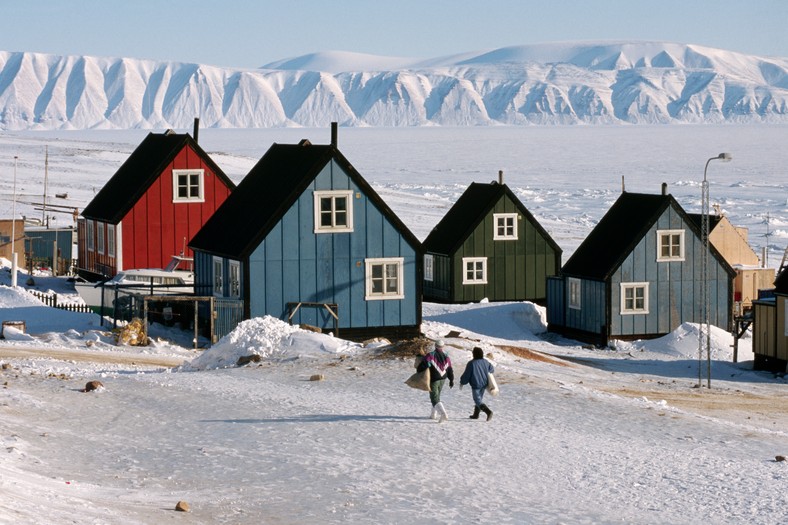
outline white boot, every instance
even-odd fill
[[[446,410],[445,407],[442,402],[440,402],[436,404],[435,408],[437,409],[439,416],[438,423],[442,423],[448,420],[448,415]]]
[[[434,406],[433,405],[431,413],[430,418],[434,420],[438,419],[438,409]]]

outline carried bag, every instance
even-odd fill
[[[431,391],[429,369],[425,369],[424,371],[412,374],[404,383],[412,388],[429,392]],[[418,366],[423,358],[421,356],[417,356],[415,360],[415,366]]]
[[[415,373],[408,378],[404,383],[411,387],[420,390],[431,391],[429,378],[429,370],[424,370],[424,371]]]
[[[488,372],[488,382],[486,390],[492,395],[496,396],[500,393],[496,379],[492,373]]]

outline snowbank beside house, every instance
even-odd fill
[[[683,323],[670,333],[662,337],[648,340],[640,340],[632,342],[615,341],[613,345],[619,351],[629,351],[646,352],[657,355],[697,359],[699,352],[699,325],[694,323]],[[727,362],[732,361],[734,339],[732,334],[715,326],[711,326],[709,333],[710,338],[711,360]],[[740,341],[739,361],[753,359],[751,337],[747,336],[745,340]],[[703,359],[706,359],[705,346]]]
[[[243,321],[229,334],[212,347],[183,367],[184,370],[206,370],[236,366],[239,358],[253,356],[268,359],[294,358],[319,355],[351,353],[362,347],[358,344],[336,338],[331,335],[311,332],[269,316]]]

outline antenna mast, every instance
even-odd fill
[[[47,208],[48,177],[48,146],[45,145],[45,162],[44,185],[43,197],[42,216],[42,223],[45,227],[49,228],[49,219],[46,214]]]

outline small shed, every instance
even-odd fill
[[[328,331],[337,331],[345,339],[365,339],[371,337],[407,338],[419,335],[421,322],[421,244],[340,151],[337,145],[337,131],[334,123],[330,145],[316,145],[305,139],[297,144],[273,144],[240,183],[238,187],[189,243],[195,254],[195,292],[243,302],[244,318],[270,316],[297,324],[305,324]]]
[[[33,265],[45,265],[53,269],[57,275],[66,274],[71,268],[71,264],[74,257],[73,248],[77,241],[77,230],[73,227],[64,227],[28,226],[25,235],[25,249],[28,255],[33,261]]]
[[[562,250],[506,184],[500,179],[489,184],[472,183],[431,232],[424,242],[424,299],[432,302],[455,303],[478,301],[486,298],[491,301],[531,301],[542,303],[546,300],[546,278],[559,272]]]
[[[678,203],[663,187],[662,195],[623,192],[562,268],[559,276],[548,279],[548,301],[547,312],[548,330],[584,341],[606,345],[610,339],[645,339],[665,335],[685,322],[705,322],[701,296],[703,285],[701,263],[704,251],[701,231]],[[708,288],[709,292],[709,322],[730,332],[732,328],[732,290],[735,271],[709,242]]]
[[[753,336],[754,369],[769,370],[780,372],[788,372],[788,270],[784,269],[778,276],[774,283],[774,289],[770,292],[762,292],[758,300],[754,301],[752,310],[753,316],[752,330]]]

